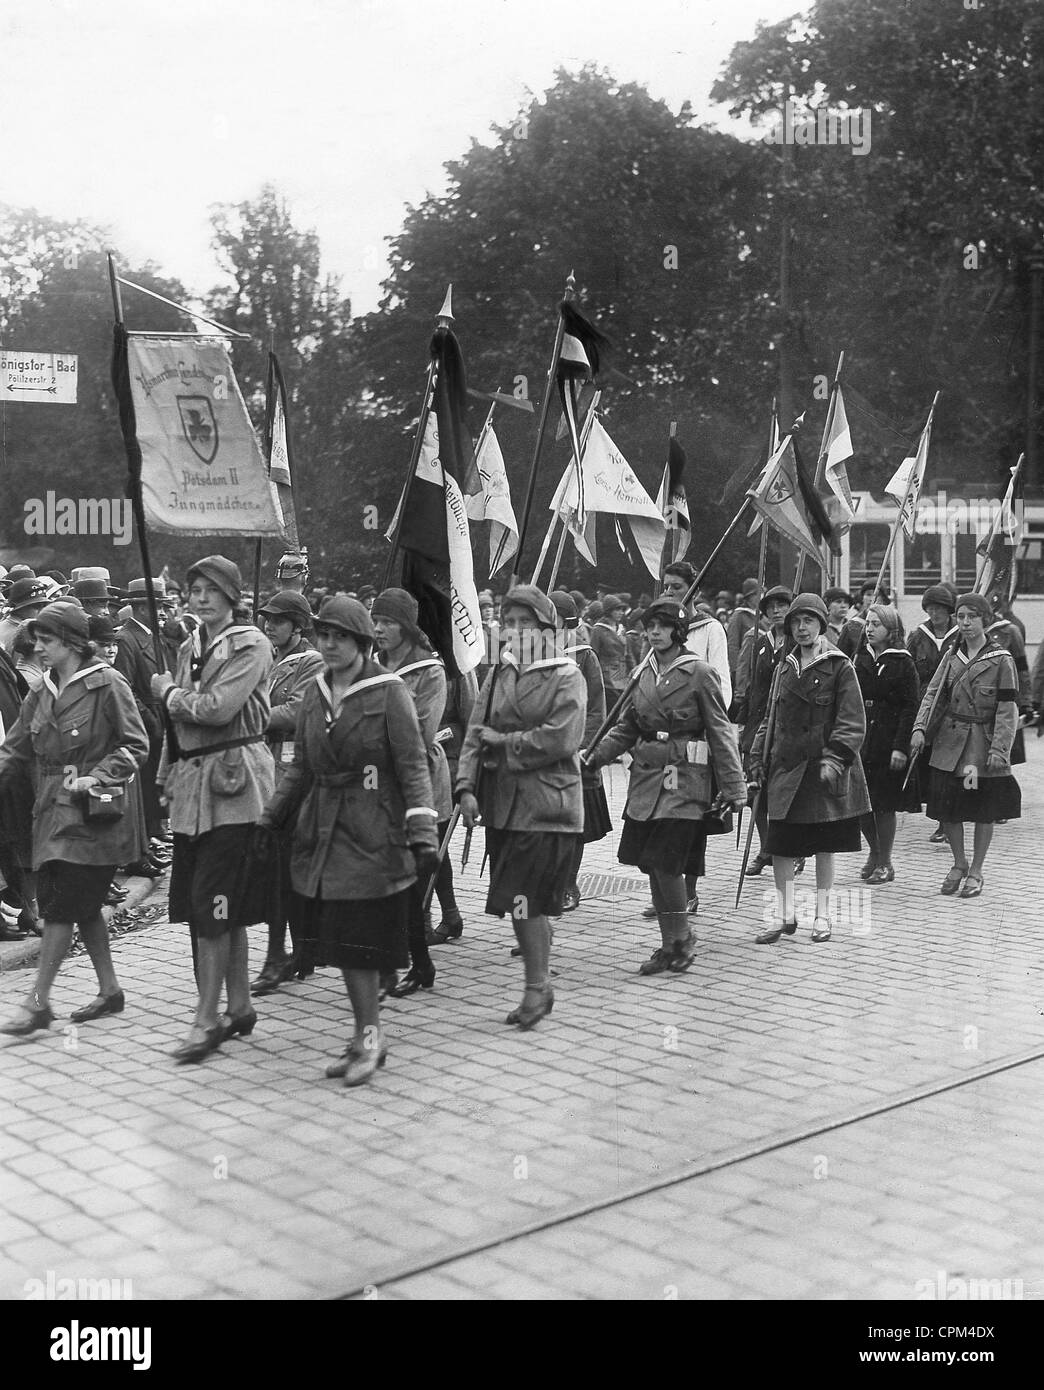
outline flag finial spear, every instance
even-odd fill
[[[564,297],[568,300],[572,298],[575,292],[576,285],[575,272],[571,269],[567,278]]]
[[[448,285],[443,304],[437,316],[438,322],[438,327],[443,328],[448,327],[454,318],[452,311],[452,283]]]

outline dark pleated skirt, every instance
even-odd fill
[[[411,888],[380,898],[341,900],[326,900],[295,895],[300,912],[303,944],[310,949],[315,964],[344,969],[390,972],[410,965],[407,938],[411,898]]]
[[[65,923],[81,923],[90,920],[100,912],[115,873],[115,865],[81,864],[49,859],[40,865],[37,877],[37,897],[40,916],[44,922]]]
[[[253,824],[242,823],[217,827],[198,836],[174,835],[169,897],[170,922],[187,922],[198,936],[215,939],[236,928],[268,920],[274,890],[278,893],[278,872],[275,864],[261,862],[250,855]]]
[[[998,777],[981,777],[975,789],[966,788],[964,775],[931,768],[927,807],[928,816],[941,822],[986,824],[1004,820],[1014,820],[1021,818],[1021,790],[1017,781],[1011,774]]]
[[[850,817],[839,820],[810,823],[769,820],[767,838],[761,849],[764,854],[790,858],[808,857],[818,853],[845,853],[858,852],[861,848],[860,817]]]
[[[486,906],[486,913],[502,917],[507,915],[520,919],[546,915],[557,916],[562,913],[564,896],[570,887],[577,849],[583,842],[581,835],[566,833],[505,830],[486,827],[485,839],[490,865],[490,880]]]
[[[668,818],[639,821],[625,816],[618,852],[618,861],[636,866],[644,873],[657,872],[674,876],[704,877],[706,872],[705,859],[708,830],[702,821],[679,818]]]
[[[600,841],[609,833],[612,823],[608,804],[604,788],[599,780],[597,786],[584,786],[583,791],[584,824],[583,837],[584,844]]]
[[[905,793],[902,789],[907,769],[899,773],[893,772],[888,765],[863,764],[869,796],[873,810],[877,813],[921,812],[923,800],[920,781],[921,765],[920,760],[915,766]]]

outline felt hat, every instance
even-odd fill
[[[821,632],[825,632],[828,625],[828,613],[822,598],[818,595],[813,593],[806,593],[796,596],[786,614],[786,621],[789,627],[790,618],[800,614],[813,614],[819,619]]]
[[[187,580],[191,586],[194,576],[200,576],[208,580],[218,588],[233,605],[241,601],[242,593],[242,577],[238,566],[224,556],[212,555],[195,562],[187,571]]]
[[[290,619],[299,627],[307,627],[311,625],[313,618],[311,607],[303,595],[290,591],[280,591],[275,594],[258,610],[259,616],[266,616],[281,619]]]
[[[414,632],[418,631],[418,603],[415,597],[403,588],[392,587],[384,590],[374,599],[370,613],[372,619],[384,618],[396,623],[405,629]]]
[[[780,600],[786,603],[789,608],[793,601],[793,594],[788,588],[782,585],[777,585],[765,592],[759,603],[759,611],[764,613],[769,602],[773,600]]]
[[[534,584],[520,584],[509,590],[503,599],[502,612],[506,612],[511,605],[526,607],[536,617],[541,626],[554,629],[557,625],[556,609],[548,596]]]
[[[315,621],[316,628],[336,628],[355,637],[363,638],[372,644],[375,640],[376,634],[370,614],[359,600],[342,595],[325,598]]]
[[[42,632],[55,636],[66,645],[81,650],[87,650],[87,644],[91,640],[88,615],[79,604],[70,600],[60,600],[47,605],[28,624],[29,633],[35,639],[38,633]]]
[[[40,580],[35,577],[19,579],[12,584],[7,594],[7,603],[12,614],[16,614],[31,606],[48,604],[52,596],[51,581]]]

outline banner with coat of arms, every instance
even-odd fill
[[[223,340],[216,338],[143,338],[127,335],[128,372],[136,436],[142,457],[141,480],[144,510],[149,523],[161,531],[199,535],[220,534],[285,537],[280,509]]]

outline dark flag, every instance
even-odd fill
[[[584,383],[595,378],[599,370],[601,353],[608,340],[566,299],[560,306],[564,330],[557,370],[557,380],[564,417],[572,448],[577,490],[575,520],[577,531],[583,531],[586,519],[579,421],[579,396]]]
[[[1024,534],[1024,481],[1023,466],[1024,456],[1020,456],[1015,466],[1011,468],[1009,482],[998,513],[994,518],[987,536],[978,544],[976,552],[984,561],[977,578],[975,589],[992,600],[1001,597],[1012,603],[1017,589],[1017,558]]]
[[[683,476],[686,464],[686,454],[673,434],[669,439],[668,456],[657,501],[668,532],[664,547],[664,563],[673,563],[683,558],[689,547],[691,536],[691,529],[687,497]]]
[[[467,419],[467,391],[464,364],[458,340],[449,328],[439,328],[432,339],[431,353],[435,366],[435,385],[412,487],[408,487],[406,506],[397,540],[402,552],[402,584],[419,602],[419,622],[442,657],[451,676],[472,671],[483,658],[483,637],[474,572],[466,498],[482,491]],[[395,535],[398,514],[388,534]]]

